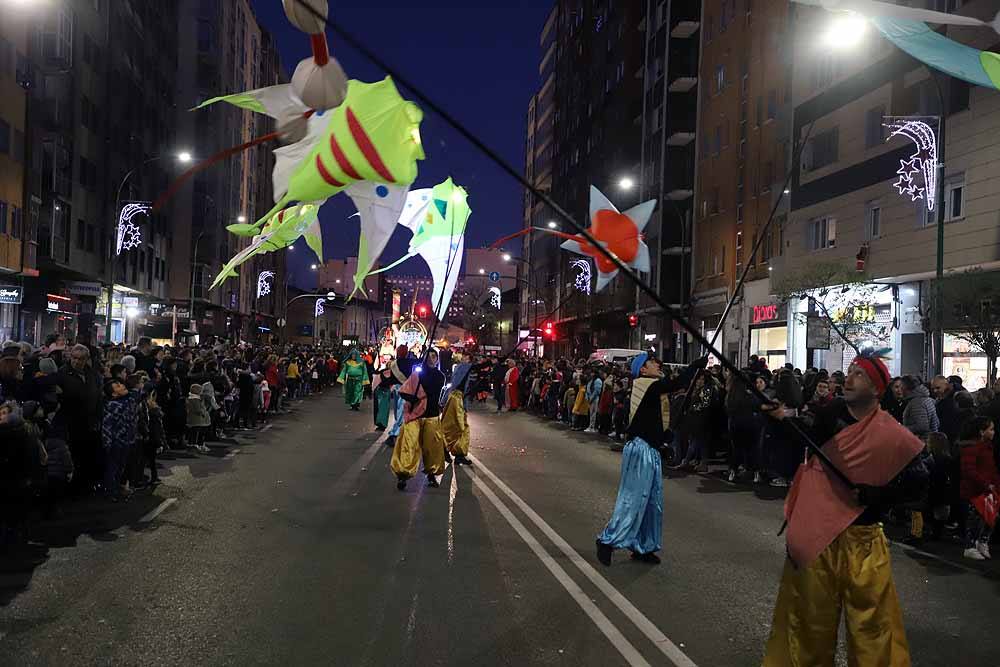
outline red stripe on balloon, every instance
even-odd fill
[[[333,133],[330,134],[330,146],[333,154],[341,170],[350,177],[356,180],[363,180],[362,176],[355,169],[342,149]]]
[[[379,176],[389,183],[396,183],[395,179],[384,164],[376,148],[373,144],[350,107],[346,107],[346,115],[348,126],[353,137],[359,148],[366,159]]]
[[[323,180],[334,187],[344,187],[346,184],[339,181],[328,171],[319,155],[316,155],[316,167]]]
[[[313,59],[317,66],[322,67],[328,63],[329,57],[328,46],[324,32],[310,35],[310,39],[313,55]]]

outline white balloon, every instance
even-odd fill
[[[312,58],[306,58],[299,63],[292,77],[291,84],[293,90],[308,108],[322,111],[339,106],[346,97],[348,80],[343,70],[337,61],[332,58],[322,67],[318,66]]]
[[[289,21],[300,30],[309,34],[316,34],[324,32],[329,9],[327,0],[282,0],[284,10]],[[310,8],[323,17],[318,17],[306,8]]]

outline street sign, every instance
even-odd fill
[[[22,301],[23,293],[23,289],[21,286],[9,285],[0,285],[0,303],[9,304],[20,304]]]
[[[496,271],[491,271],[488,275],[489,280],[492,282],[499,282],[501,277],[500,273]]]

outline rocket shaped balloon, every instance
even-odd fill
[[[328,46],[325,34],[325,25],[328,14],[328,0],[283,0],[283,5],[287,18],[296,28],[310,35],[312,56],[299,62],[292,77],[291,87],[306,106],[320,111],[334,108],[342,103],[347,93],[348,83],[347,77],[338,62],[329,55]]]
[[[622,213],[595,187],[591,185],[590,196],[590,214],[591,224],[589,231],[601,245],[619,258],[624,263],[639,272],[649,272],[650,267],[649,249],[642,237],[642,233],[656,205],[656,200],[651,200],[637,205]],[[600,291],[618,274],[618,268],[583,237],[575,234],[575,238],[565,241],[561,247],[567,250],[592,257],[598,269],[598,277],[595,291]]]

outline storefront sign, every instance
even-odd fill
[[[0,285],[0,303],[5,304],[19,304],[22,302],[23,294],[23,288],[19,286],[9,285]]]
[[[863,323],[870,323],[876,321],[876,306],[873,304],[864,304],[838,308],[833,311],[832,318],[835,322],[847,322],[852,324]]]
[[[766,304],[762,305],[757,305],[753,306],[753,311],[752,324],[757,324],[774,321],[781,319],[781,308],[775,304]]]
[[[826,350],[830,349],[830,340],[831,326],[828,320],[824,318],[816,316],[808,316],[807,320],[806,339],[806,347],[812,349]]]
[[[98,282],[76,281],[64,281],[63,285],[69,294],[87,296],[92,296],[97,297],[101,295],[102,291],[102,285]]]

